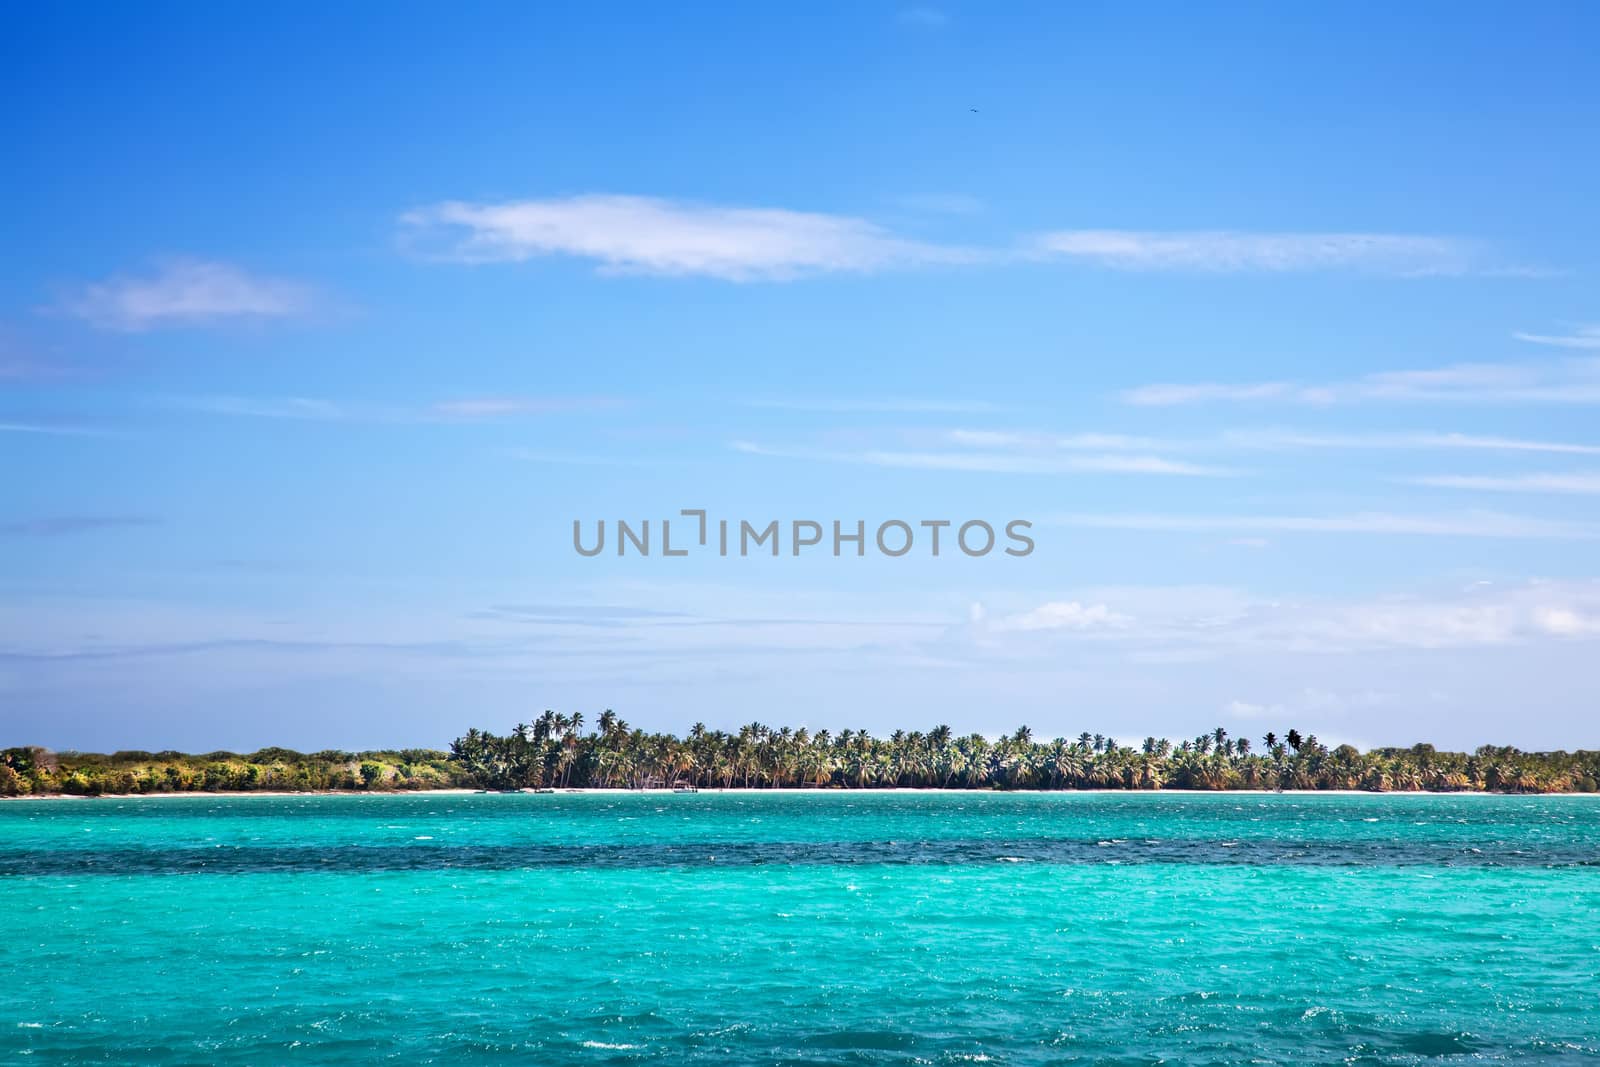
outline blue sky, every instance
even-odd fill
[[[1600,614],[1600,254],[1593,192],[1600,93],[1590,53],[1600,15],[1584,4],[1253,5],[716,6],[283,7],[10,5],[0,37],[5,210],[0,316],[0,741],[82,748],[439,745],[471,723],[498,729],[552,706],[668,729],[761,721],[881,730],[946,722],[960,730],[1189,735],[1219,723],[1252,735],[1293,725],[1332,741],[1594,747]],[[579,558],[571,523],[673,517],[684,507],[749,521],[1030,520],[1037,548],[1030,556]]]

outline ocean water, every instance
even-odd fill
[[[464,795],[26,800],[0,804],[0,1062],[181,1064],[404,1063],[533,1064],[1576,1063],[1600,1060],[1600,797],[837,793],[700,795]]]

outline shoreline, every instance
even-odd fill
[[[1150,789],[1028,789],[1006,790],[901,787],[826,789],[732,787],[699,789],[693,794],[676,794],[672,789],[590,788],[572,787],[539,794],[534,788],[506,791],[465,788],[371,791],[357,790],[284,791],[280,790],[238,791],[173,791],[169,792],[80,794],[55,793],[0,797],[0,801],[64,801],[263,798],[272,799],[320,797],[454,797],[479,795],[630,796],[719,795],[755,796],[764,795],[806,796],[815,795],[855,797],[879,794],[961,796],[1091,796],[1113,795],[1136,796],[1259,796],[1486,797],[1539,796],[1600,797],[1600,793],[1574,792],[1520,793],[1479,790],[1395,790],[1381,791],[1350,789],[1235,789],[1213,790],[1176,788]]]

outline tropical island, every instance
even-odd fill
[[[584,715],[549,712],[502,735],[471,728],[445,751],[428,749],[300,752],[275,746],[246,754],[125,751],[102,754],[19,747],[0,750],[0,796],[63,795],[79,796],[240,792],[394,792],[445,789],[760,789],[1161,790],[1264,789],[1540,793],[1600,791],[1600,750],[1530,752],[1484,744],[1471,753],[1442,751],[1429,744],[1361,751],[1347,744],[1329,748],[1311,734],[1265,732],[1258,745],[1221,727],[1176,743],[1152,736],[1131,747],[1100,733],[1038,741],[1026,725],[995,740],[980,734],[955,735],[948,725],[878,737],[861,730],[828,731],[749,724],[732,733],[696,725],[684,736],[634,729],[609,709],[586,731]]]

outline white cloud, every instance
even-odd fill
[[[486,203],[451,201],[417,209],[401,217],[413,240],[437,250],[444,258],[467,262],[521,261],[546,256],[568,256],[597,262],[604,272],[709,277],[733,281],[778,281],[831,272],[871,272],[892,268],[971,261],[973,253],[900,238],[869,222],[853,217],[777,209],[696,204],[647,197],[591,194],[567,198]]]
[[[221,396],[168,397],[162,401],[168,406],[213,415],[285,420],[370,423],[424,423],[479,422],[523,416],[610,410],[623,406],[622,399],[605,397],[483,397],[451,400],[413,407],[356,405],[309,397],[246,397]]]
[[[982,431],[957,429],[948,432],[947,438],[952,444],[980,448],[1021,448],[1075,450],[1101,450],[1110,451],[1147,450],[1166,447],[1165,443],[1146,437],[1097,433],[1084,433],[1063,435],[1005,431]]]
[[[1123,628],[1133,623],[1131,617],[1113,612],[1104,603],[1086,604],[1075,601],[1057,601],[1043,604],[1027,612],[1005,616],[987,623],[989,630],[997,632],[1028,632],[1048,630],[1080,631]],[[983,621],[981,615],[973,621]]]
[[[313,309],[314,295],[308,286],[289,280],[254,275],[226,263],[187,259],[167,261],[153,273],[145,276],[119,276],[89,285],[61,305],[66,312],[105,329],[135,332],[169,326],[192,326],[228,321],[279,319],[306,314]]]
[[[1600,445],[1444,432],[1381,432],[1347,433],[1310,432],[1279,428],[1226,431],[1213,438],[1169,439],[1093,432],[1062,434],[1025,431],[956,429],[945,432],[944,440],[963,447],[1000,449],[1182,452],[1230,450],[1278,451],[1305,449],[1352,450],[1466,450],[1600,455]]]
[[[1600,612],[1591,607],[1587,614],[1571,607],[1553,605],[1536,608],[1534,612],[1535,625],[1540,630],[1551,635],[1562,637],[1577,637],[1600,633]]]
[[[104,436],[105,431],[87,427],[47,422],[0,421],[0,433],[22,433],[67,436]]]
[[[974,400],[953,400],[918,398],[760,398],[743,401],[745,406],[764,409],[843,414],[858,413],[908,414],[974,414],[995,412],[1001,410],[995,404]]]
[[[1510,586],[1483,584],[1443,597],[1390,597],[1355,603],[1297,605],[1258,620],[1260,637],[1280,640],[1297,647],[1334,649],[1380,647],[1442,648],[1505,645],[1548,639],[1576,639],[1600,633],[1600,586],[1593,582],[1552,583],[1533,581]]]
[[[1555,335],[1518,332],[1514,334],[1514,338],[1531,343],[1557,347],[1579,349],[1600,349],[1600,325],[1588,325],[1577,328],[1568,334]]]
[[[1219,401],[1242,402],[1291,398],[1307,403],[1315,402],[1318,398],[1308,390],[1284,382],[1238,383],[1171,383],[1143,386],[1124,392],[1123,397],[1127,402],[1145,406],[1168,406]]]
[[[1209,477],[1226,477],[1238,473],[1230,470],[1172,460],[1157,456],[1116,454],[1074,455],[1054,457],[990,452],[913,452],[870,449],[851,452],[774,448],[743,440],[730,444],[735,451],[758,456],[904,469],[1049,475],[1056,474],[1113,473]]]
[[[1297,717],[1310,717],[1318,720],[1344,715],[1353,711],[1386,707],[1394,703],[1394,694],[1372,690],[1362,690],[1348,693],[1307,687],[1292,695],[1289,699],[1268,703],[1234,699],[1224,704],[1223,712],[1235,718],[1251,720]]]
[[[1234,718],[1249,719],[1280,718],[1286,713],[1283,704],[1274,704],[1268,705],[1243,701],[1235,699],[1228,702],[1223,708],[1224,713]]]
[[[517,448],[506,450],[504,454],[513,459],[534,464],[568,466],[636,467],[652,467],[670,464],[672,460],[663,457],[627,456],[613,456]]]
[[[428,413],[443,419],[466,421],[483,420],[522,415],[537,415],[614,409],[623,405],[619,399],[607,397],[550,397],[486,396],[439,402],[427,409]]]
[[[1203,231],[1057,230],[980,248],[915,240],[861,217],[781,208],[702,203],[646,196],[590,193],[571,196],[491,202],[453,200],[422,206],[400,215],[403,243],[423,254],[466,263],[508,262],[562,256],[595,262],[603,273],[714,277],[735,282],[788,280],[828,273],[866,273],[931,265],[1071,261],[1124,270],[1211,272],[1283,272],[1340,270],[1403,276],[1526,273],[1492,266],[1482,245],[1465,239],[1408,234]],[[904,195],[897,202],[903,209],[926,214],[972,214],[982,203],[959,194]],[[941,25],[947,16],[930,8],[903,11],[900,18],[924,25]]]
[[[255,418],[319,421],[341,421],[354,418],[355,414],[349,408],[324,399],[301,397],[282,397],[196,396],[166,398],[163,402],[168,406],[206,414]]]
[[[1478,269],[1483,254],[1474,243],[1452,238],[1396,234],[1193,231],[1065,230],[1040,235],[1034,242],[1042,254],[1071,258],[1117,269],[1154,271],[1229,272],[1280,272],[1326,270],[1347,270],[1406,275],[1464,274]]]
[[[1593,539],[1600,536],[1600,528],[1593,524],[1544,519],[1479,511],[1441,515],[1398,514],[1375,512],[1321,516],[1228,516],[1138,513],[1124,514],[1070,514],[1049,520],[1050,524],[1077,527],[1168,532],[1220,532],[1253,535],[1279,533],[1404,535],[1512,539]]]
[[[1303,384],[1278,381],[1251,383],[1165,383],[1138,387],[1122,393],[1124,402],[1144,406],[1170,406],[1211,402],[1279,402],[1302,405],[1325,405],[1360,402],[1589,404],[1600,403],[1600,359],[1574,359],[1557,363],[1535,364],[1458,364],[1434,369],[1379,372],[1353,379],[1321,384]]]
[[[1166,474],[1211,477],[1241,476],[1252,472],[1234,467],[1194,461],[1194,457],[1237,453],[1305,450],[1464,451],[1600,456],[1600,445],[1521,438],[1428,431],[1343,433],[1285,429],[1229,430],[1210,437],[1166,438],[1098,432],[1061,433],[1000,429],[901,429],[890,431],[899,447],[775,447],[742,440],[733,445],[738,451],[789,458],[901,468],[1047,474],[1085,472]],[[1588,491],[1576,481],[1564,486],[1560,476],[1546,476],[1549,490]]]
[[[1392,649],[1467,648],[1589,639],[1600,635],[1600,581],[1528,581],[1506,585],[1485,583],[1424,595],[1392,595],[1361,599],[1269,600],[1236,594],[1211,607],[1187,588],[1108,591],[1104,599],[1050,600],[1032,609],[987,619],[981,612],[951,629],[980,647],[1002,650],[1009,658],[1050,657],[1063,643],[1087,636],[1142,661],[1151,651],[1166,657],[1213,657],[1267,650],[1323,654]],[[1385,695],[1369,690],[1339,695],[1309,687],[1283,703],[1300,710],[1325,712],[1382,704]],[[1244,718],[1271,711],[1273,705],[1243,701],[1231,712]],[[1140,604],[1136,614],[1124,610],[1134,601]]]
[[[1600,445],[1594,445],[1455,433],[1420,432],[1343,434],[1305,433],[1288,430],[1230,431],[1222,436],[1223,444],[1246,448],[1271,450],[1300,448],[1315,449],[1452,450],[1470,450],[1600,455]]]
[[[1401,479],[1403,483],[1439,488],[1497,492],[1530,492],[1580,494],[1600,494],[1600,473],[1535,473],[1506,476],[1451,475],[1429,476]]]

